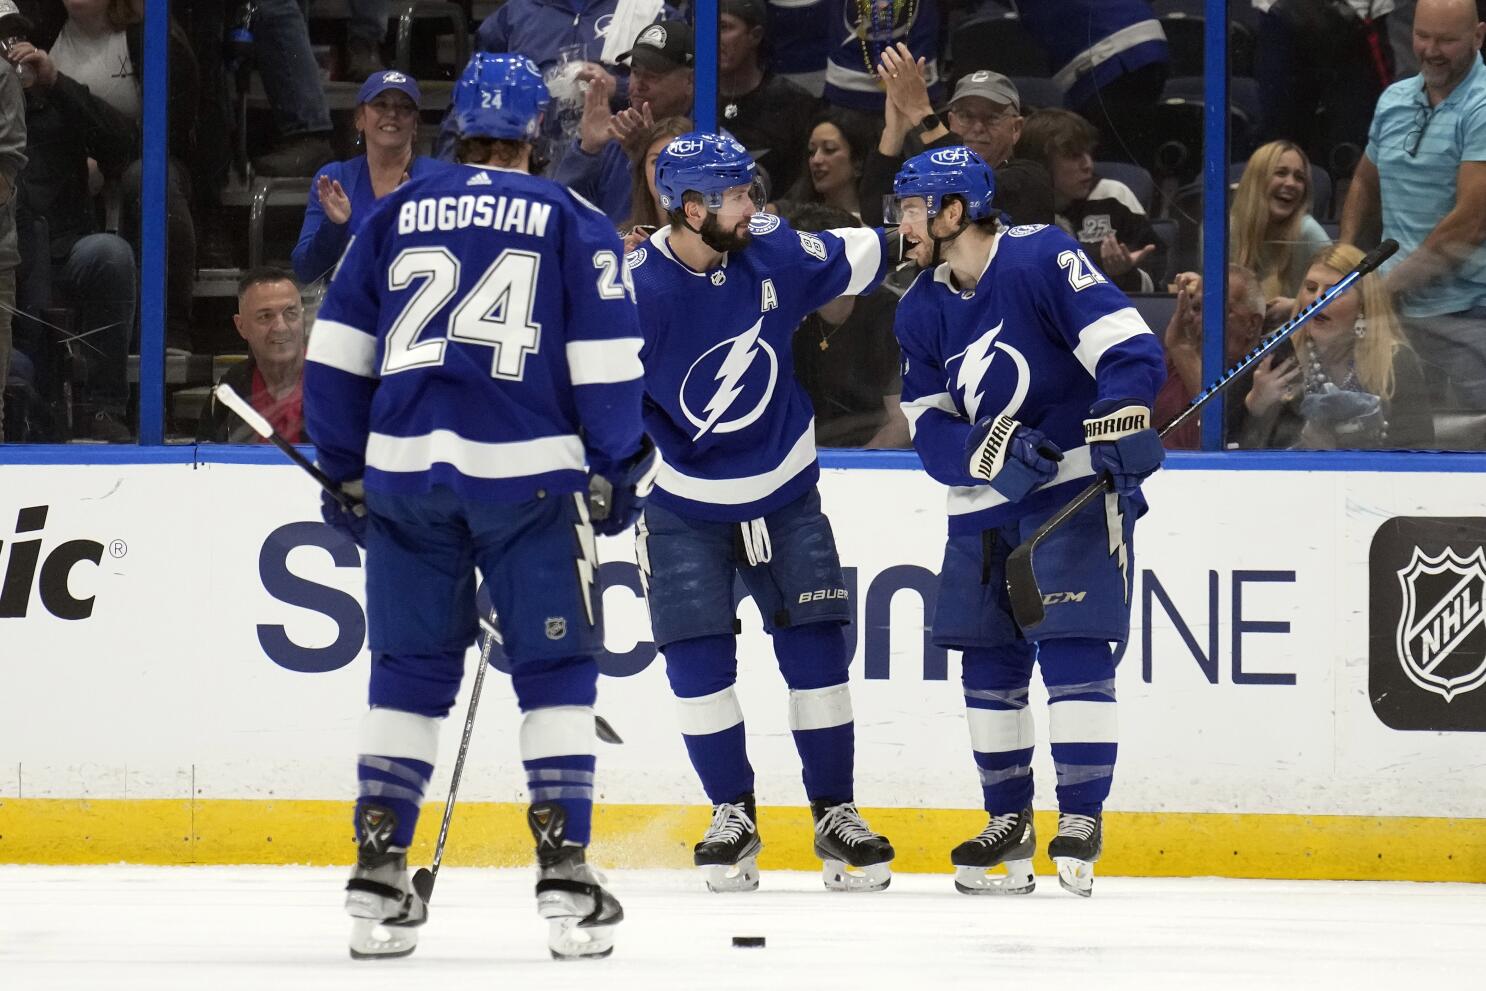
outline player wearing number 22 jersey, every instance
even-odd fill
[[[521,55],[479,55],[471,61],[454,94],[462,164],[389,193],[361,228],[334,277],[310,338],[305,376],[306,420],[314,423],[320,465],[332,481],[364,485],[366,516],[359,520],[327,502],[327,521],[365,543],[371,683],[359,757],[358,865],[347,890],[354,956],[411,953],[416,926],[426,913],[420,894],[409,890],[403,865],[437,750],[439,721],[450,712],[477,629],[475,568],[490,590],[523,719],[520,743],[532,803],[528,820],[537,839],[539,912],[549,920],[549,946],[556,956],[605,956],[622,913],[584,864],[593,795],[597,654],[603,642],[593,534],[630,527],[636,515],[630,473],[642,461],[640,333],[616,234],[600,212],[563,188],[526,171],[548,93],[533,65]],[[589,475],[605,476],[614,493],[589,518]]]
[[[903,357],[903,407],[925,470],[948,486],[948,534],[933,624],[935,644],[963,651],[962,679],[974,753],[989,819],[985,831],[952,851],[959,890],[969,893],[1020,893],[1032,890],[1033,722],[1027,703],[1032,667],[1039,664],[1050,701],[1048,721],[1060,819],[1050,850],[1065,888],[1085,896],[1092,891],[1092,866],[1101,852],[1102,808],[1111,786],[1117,748],[1113,644],[1128,636],[1133,520],[1146,510],[1139,483],[1162,464],[1162,444],[1150,424],[1150,408],[1165,375],[1161,346],[1124,294],[1109,283],[1072,238],[1053,226],[1004,227],[992,216],[993,174],[974,153],[960,146],[927,152],[906,162],[894,184],[907,254],[926,268],[900,302],[895,325]],[[1010,612],[1004,577],[1007,554],[1099,474],[1108,478],[1111,490],[1046,538],[1034,560],[1047,616],[1035,629],[1019,630]],[[1007,873],[990,877],[987,869],[1005,864]]]

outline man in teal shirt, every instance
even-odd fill
[[[1478,20],[1475,0],[1419,0],[1413,28],[1413,49],[1420,62],[1420,74],[1392,84],[1378,100],[1365,153],[1357,167],[1343,212],[1340,240],[1351,243],[1383,236],[1397,239],[1401,249],[1385,269],[1388,287],[1395,295],[1412,343],[1423,359],[1447,375],[1459,405],[1486,410],[1486,204],[1486,67],[1479,56],[1486,25]]]

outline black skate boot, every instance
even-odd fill
[[[958,845],[951,853],[951,860],[956,870],[955,887],[959,892],[972,895],[991,894],[1025,894],[1034,891],[1035,883],[1032,862],[1036,847],[1032,810],[1028,808],[1016,813],[991,814],[985,828],[976,836]],[[988,872],[999,865],[1005,865],[1005,875],[993,875]]]
[[[349,946],[351,958],[359,960],[404,957],[416,949],[418,929],[427,919],[427,905],[412,888],[406,867],[406,850],[390,850],[390,839],[396,827],[396,817],[391,809],[369,804],[362,807],[356,826],[359,841],[357,863],[346,886],[346,911],[354,920]]]
[[[694,863],[703,869],[708,889],[715,893],[755,891],[760,884],[757,857],[763,846],[757,829],[755,797],[750,793],[731,803],[714,805],[712,821],[703,837],[694,848]]]
[[[829,799],[810,803],[815,823],[814,853],[823,859],[823,881],[828,891],[879,891],[887,888],[891,880],[890,864],[896,854],[890,842],[867,825],[854,803],[835,803]]]
[[[1093,864],[1099,860],[1102,852],[1102,828],[1101,817],[1059,812],[1059,832],[1049,845],[1049,855],[1057,865],[1060,884],[1065,890],[1082,897],[1091,897],[1094,875]]]
[[[602,887],[602,878],[586,863],[584,847],[565,842],[565,812],[557,803],[544,802],[533,804],[528,811],[528,824],[537,842],[538,881],[535,888],[539,915],[549,922],[548,945],[554,960],[593,959],[607,957],[612,953],[616,925],[624,918],[621,904]]]

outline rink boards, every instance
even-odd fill
[[[1450,472],[1183,470],[1164,471],[1147,485],[1152,511],[1137,527],[1132,637],[1119,667],[1120,758],[1107,821],[1106,874],[1486,880],[1486,527],[1478,475]],[[367,683],[360,556],[319,523],[315,488],[293,467],[188,461],[170,464],[0,466],[0,862],[333,863],[348,861],[354,741]],[[958,685],[958,658],[925,644],[925,607],[931,608],[944,533],[944,490],[917,470],[841,468],[826,471],[821,488],[854,593],[853,697],[857,723],[857,799],[899,848],[899,870],[945,870],[948,849],[984,823]],[[599,707],[627,741],[599,748],[598,859],[615,866],[682,866],[708,817],[685,756],[628,540],[600,541],[608,629]],[[765,867],[813,867],[782,682],[751,600],[743,599],[740,685],[766,838]],[[502,866],[528,860],[513,694],[505,677],[488,677],[447,860]],[[434,835],[459,730],[448,726],[420,844]],[[1039,809],[1052,809],[1052,765],[1043,744],[1035,762]],[[1033,684],[1039,741],[1046,741],[1045,695]]]

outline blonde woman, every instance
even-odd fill
[[[1310,259],[1330,244],[1330,239],[1312,215],[1313,197],[1310,162],[1301,148],[1292,142],[1280,140],[1263,145],[1251,155],[1239,183],[1230,212],[1230,262],[1256,272],[1267,301],[1266,324],[1274,327],[1283,321],[1293,307],[1295,293]]]
[[[1420,363],[1403,339],[1394,305],[1381,276],[1373,273],[1333,301],[1292,336],[1293,352],[1283,345],[1261,361],[1245,401],[1247,414],[1239,445],[1245,448],[1368,449],[1428,448],[1434,444],[1433,424]],[[1291,314],[1310,304],[1360,262],[1365,254],[1353,245],[1339,244],[1316,255],[1302,279]]]

